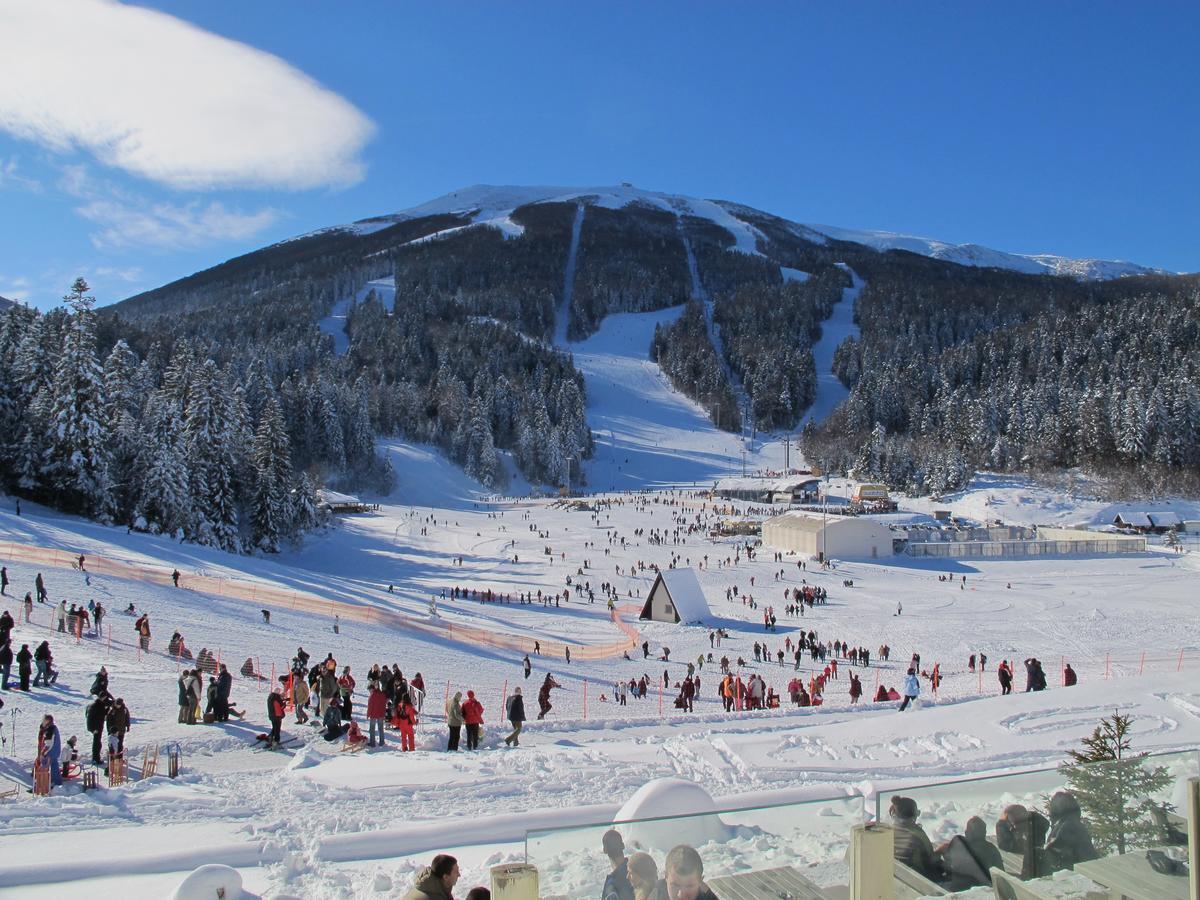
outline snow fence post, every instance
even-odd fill
[[[1139,667],[1139,676],[1143,675],[1146,652],[1147,651],[1143,650]]]
[[[1106,657],[1104,678],[1107,679],[1110,677],[1110,653],[1106,653]]]
[[[112,627],[111,623],[108,627],[108,632],[107,651],[109,656],[111,656],[112,640]],[[1181,658],[1182,656],[1182,650],[1181,652]]]
[[[1184,653],[1184,650],[1181,648],[1177,665],[1177,672],[1181,671]]]
[[[501,701],[499,708],[499,721],[502,725],[505,720],[505,710],[508,694],[507,690],[508,680],[506,677],[504,684]]]
[[[586,722],[588,716],[588,682],[585,677],[583,684],[583,717]]]

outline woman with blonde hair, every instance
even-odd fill
[[[628,859],[627,868],[630,883],[634,890],[635,900],[653,900],[657,897],[658,875],[657,867],[652,857],[644,852],[633,853]]]

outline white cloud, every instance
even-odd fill
[[[103,227],[91,235],[92,244],[100,249],[140,246],[156,246],[172,248],[196,246],[215,240],[238,240],[248,238],[277,221],[278,213],[269,208],[249,213],[229,209],[219,202],[193,202],[180,205],[167,203],[131,204],[115,198],[92,201],[78,208],[79,214]]]
[[[36,179],[23,175],[19,170],[18,160],[15,156],[11,156],[6,160],[0,158],[0,189],[8,187],[15,187],[35,193],[40,193],[42,189],[41,183]]]
[[[246,239],[275,223],[280,217],[278,211],[269,207],[249,212],[229,208],[219,201],[193,201],[181,204],[152,200],[121,188],[107,180],[93,178],[85,165],[63,166],[59,188],[83,202],[75,208],[78,215],[102,227],[90,234],[91,243],[98,249],[107,249],[150,246],[175,249],[200,246],[208,242]]]
[[[132,267],[118,268],[102,266],[95,269],[96,276],[104,278],[116,279],[122,281],[131,283],[140,281],[143,275],[143,271],[141,267]]]
[[[62,0],[31,2],[0,2],[0,128],[56,150],[85,148],[107,164],[175,188],[260,187],[299,189],[355,183],[365,175],[360,151],[375,129],[373,123],[353,105],[276,56],[208,32],[164,13],[105,0]]]

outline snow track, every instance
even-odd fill
[[[800,430],[810,421],[816,424],[825,420],[841,402],[849,396],[849,391],[832,371],[835,351],[849,337],[858,337],[860,331],[854,321],[855,304],[865,282],[848,267],[843,266],[853,279],[851,287],[845,288],[841,299],[833,308],[829,317],[821,325],[822,335],[812,349],[817,377],[816,394],[812,403],[800,422]]]
[[[564,279],[562,297],[555,325],[554,344],[563,349],[567,344],[567,333],[572,299],[578,249],[585,212],[585,205],[580,203],[576,207],[567,259],[564,269]]]

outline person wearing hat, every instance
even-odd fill
[[[521,687],[514,688],[514,694],[508,698],[506,705],[507,717],[514,730],[505,739],[505,745],[510,746],[519,746],[519,737],[523,727],[523,723],[526,719]]]
[[[919,810],[916,803],[912,798],[897,795],[892,797],[889,809],[889,815],[894,831],[894,858],[922,875],[936,881],[943,876],[940,865],[937,863],[929,837],[916,821],[919,816]]]
[[[634,889],[630,883],[623,839],[619,832],[614,829],[609,829],[604,834],[602,840],[603,851],[613,867],[606,877],[602,892],[602,900],[634,900]]]

